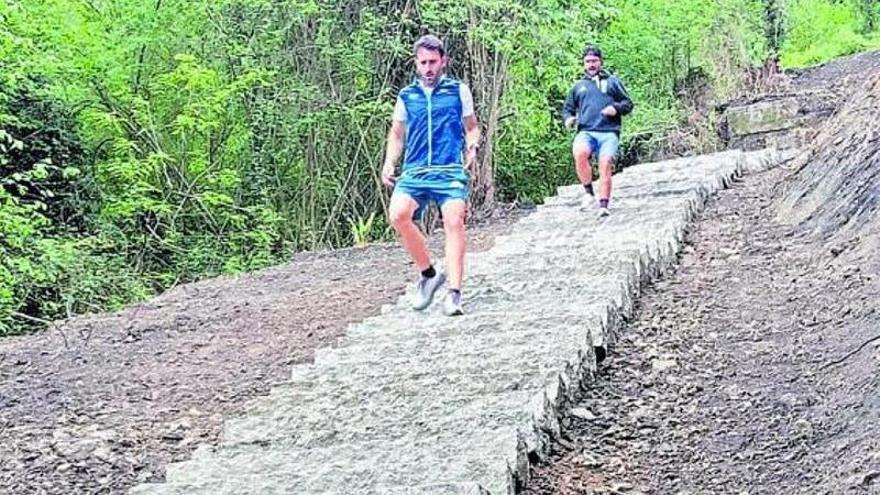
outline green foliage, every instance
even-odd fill
[[[880,4],[875,0],[853,0],[855,3],[855,7],[859,21],[859,28],[860,33],[869,35],[873,34],[876,35],[876,31],[880,28]]]
[[[622,138],[625,153],[640,142],[657,142],[681,121],[683,108],[679,97],[695,71],[707,74],[721,99],[731,93],[738,82],[729,75],[763,59],[765,49],[761,29],[761,2],[753,0],[691,0],[683,2],[670,2],[659,0],[623,0],[601,5],[594,2],[544,0],[528,11],[513,32],[510,70],[512,81],[504,102],[504,110],[512,116],[505,123],[498,145],[497,179],[504,198],[529,198],[537,200],[553,191],[556,185],[575,181],[570,159],[571,134],[563,129],[560,120],[561,109],[566,93],[583,71],[581,51],[586,43],[595,42],[603,48],[606,67],[621,78],[636,103],[636,111],[626,119]]]
[[[871,49],[880,48],[880,38],[875,31],[878,7],[875,3],[861,0],[791,0],[788,12],[788,21],[789,27],[781,54],[781,63],[788,68],[809,66],[837,57]]]
[[[359,217],[355,219],[349,219],[349,222],[354,246],[359,247],[365,247],[370,241],[378,238],[377,231],[376,213],[372,211],[368,217]]]
[[[102,237],[87,233],[89,223],[84,217],[88,210],[80,195],[90,190],[77,165],[81,165],[82,153],[75,136],[56,126],[64,124],[64,118],[49,112],[34,112],[35,109],[53,108],[53,102],[35,99],[23,93],[11,95],[3,93],[10,109],[16,110],[16,114],[5,114],[5,129],[0,129],[0,169],[3,173],[0,183],[0,335],[15,333],[38,326],[44,321],[88,311],[116,308],[127,302],[145,297],[149,292],[142,279],[132,273],[124,257],[118,254],[118,248]]]
[[[860,0],[844,5],[826,0],[812,13],[808,2],[792,0],[790,10],[768,22],[786,3],[755,0],[617,0],[603,4],[581,0],[421,0],[417,2],[294,0],[0,0],[0,334],[21,331],[41,320],[116,307],[179,283],[215,274],[253,270],[288,258],[295,250],[365,243],[392,237],[384,213],[389,194],[377,176],[395,93],[412,79],[411,42],[427,31],[445,38],[451,57],[450,72],[471,84],[487,140],[488,162],[500,199],[541,199],[558,185],[575,180],[570,160],[571,134],[561,127],[560,111],[567,91],[583,71],[580,52],[586,42],[597,42],[606,52],[606,66],[622,78],[636,102],[636,112],[626,121],[623,139],[626,156],[666,145],[664,138],[681,122],[694,82],[704,81],[719,100],[735,94],[743,67],[764,61],[771,32],[785,43],[787,60],[813,60],[869,46],[877,15],[876,5]]]

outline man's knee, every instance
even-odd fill
[[[390,223],[396,230],[411,223],[414,211],[411,205],[410,205],[402,201],[401,202],[393,203],[389,208],[388,218]]]
[[[612,173],[614,165],[614,160],[613,156],[609,155],[602,155],[599,160],[599,164],[600,174],[605,175],[609,175]]]
[[[579,163],[589,162],[591,155],[591,150],[587,147],[578,147],[573,150],[574,157],[576,161],[581,162]]]
[[[442,208],[442,216],[444,228],[449,229],[461,229],[465,227],[466,211],[466,206],[461,202],[457,201],[451,204],[447,203],[446,207]]]
[[[443,220],[444,228],[449,229],[463,229],[465,225],[465,215],[462,213],[457,213],[453,215],[445,215],[444,213]]]
[[[407,212],[401,209],[389,211],[389,221],[392,226],[397,230],[412,219],[408,217]]]

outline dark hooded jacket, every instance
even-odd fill
[[[620,133],[622,116],[630,113],[633,108],[633,103],[620,80],[615,76],[601,69],[596,78],[591,78],[587,75],[582,79],[577,81],[567,96],[563,109],[563,123],[573,116],[577,116],[577,131],[591,131]],[[615,106],[617,113],[614,117],[609,117],[602,114],[601,110],[609,105]]]

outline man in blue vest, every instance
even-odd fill
[[[480,130],[476,119],[471,91],[464,83],[444,74],[448,61],[442,40],[427,34],[414,43],[415,62],[418,79],[400,91],[395,105],[382,174],[383,183],[394,188],[389,207],[389,220],[421,274],[412,299],[412,307],[417,310],[427,309],[440,285],[447,281],[448,291],[443,302],[443,312],[450,316],[463,314],[461,296],[466,241],[465,236],[466,202],[468,198],[468,171],[476,162]],[[428,251],[425,238],[415,221],[420,220],[426,208],[432,201],[440,207],[445,233],[446,275],[435,268]],[[402,154],[404,158],[400,175],[395,177],[395,166]]]
[[[566,98],[563,110],[563,120],[566,127],[577,128],[577,134],[573,142],[573,151],[577,174],[584,188],[584,194],[581,205],[583,209],[598,207],[600,216],[607,216],[611,196],[613,163],[618,151],[622,116],[626,115],[632,111],[633,103],[620,80],[602,69],[602,52],[597,46],[589,45],[583,50],[583,61],[586,74],[584,78],[576,82]],[[600,183],[599,199],[597,203],[594,197],[590,159],[592,155],[598,155]]]

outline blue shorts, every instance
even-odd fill
[[[573,141],[573,150],[580,146],[585,146],[590,150],[591,154],[596,154],[598,150],[598,157],[609,156],[613,158],[617,156],[619,145],[619,138],[617,134],[613,132],[607,132],[587,131],[583,130],[578,132]]]
[[[431,202],[435,203],[441,208],[448,200],[460,200],[467,201],[469,193],[468,183],[469,179],[467,174],[463,167],[444,167],[433,170],[423,169],[413,172],[404,171],[396,182],[393,194],[404,194],[413,199],[418,205],[413,217],[414,221],[420,221]]]

